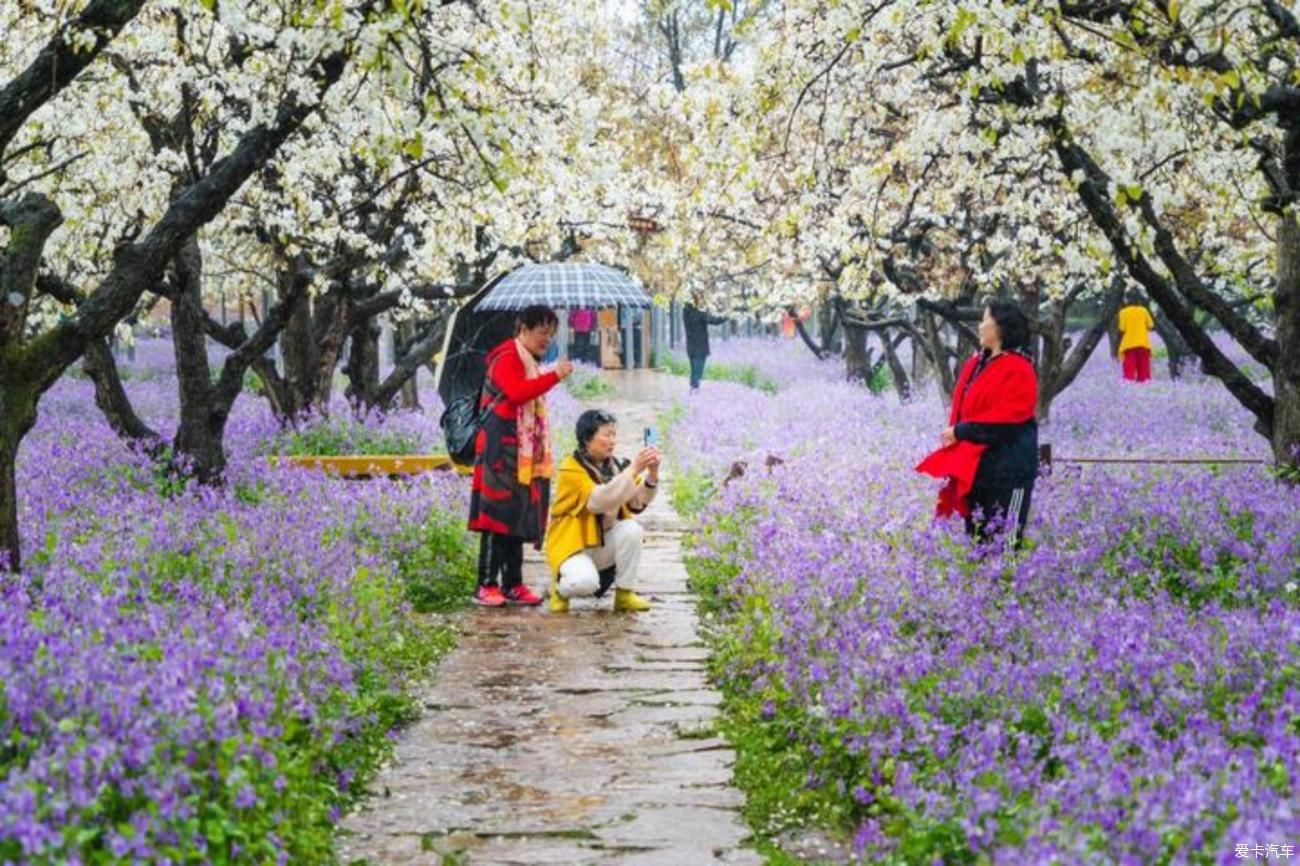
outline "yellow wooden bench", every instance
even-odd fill
[[[415,455],[354,455],[332,456],[280,456],[271,458],[272,463],[322,471],[350,479],[362,479],[380,476],[385,477],[400,477],[434,471],[456,471],[462,474],[468,474],[473,470],[453,463],[448,455],[443,454]]]

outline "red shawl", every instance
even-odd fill
[[[971,381],[981,356],[977,353],[964,366],[954,390],[949,424],[954,426],[960,422],[1005,424],[1026,422],[1034,418],[1037,399],[1037,379],[1031,360],[1015,352],[1004,352],[988,362],[978,376]],[[970,511],[967,498],[973,484],[986,445],[969,441],[961,440],[934,451],[916,466],[916,471],[948,480],[939,493],[936,514],[942,518],[956,512],[966,517]]]

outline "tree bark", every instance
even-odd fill
[[[187,473],[208,484],[218,482],[226,466],[223,444],[224,415],[216,404],[211,369],[207,356],[206,315],[202,303],[202,260],[197,238],[190,239],[175,260],[178,288],[172,300],[173,341],[179,385],[180,421],[175,440],[175,449]]]
[[[866,329],[852,324],[846,319],[843,324],[845,339],[845,350],[844,355],[846,367],[846,377],[848,381],[866,384],[870,382],[871,376],[871,369],[870,358],[866,347],[868,333]]]
[[[316,403],[318,393],[320,362],[320,351],[317,339],[312,304],[305,299],[294,305],[279,339],[283,369],[283,376],[287,389],[288,404],[285,413],[294,418]],[[282,269],[278,277],[280,298],[284,298],[286,294],[285,287],[293,278],[293,274],[286,274]]]
[[[413,378],[420,367],[425,365],[443,343],[449,316],[445,311],[437,318],[426,323],[424,334],[407,346],[397,360],[394,369],[385,380],[372,391],[370,401],[367,408],[387,409],[400,390]]]
[[[349,382],[344,394],[358,412],[374,405],[379,383],[379,356],[378,341],[381,328],[371,319],[367,319],[353,326],[350,335],[349,357],[343,371]]]
[[[1193,355],[1186,342],[1161,311],[1156,309],[1153,316],[1155,328],[1163,343],[1167,353],[1168,368],[1171,380],[1177,380],[1181,378],[1185,363]]]
[[[0,572],[7,570],[17,572],[21,565],[18,513],[19,508],[16,478],[16,458],[23,438],[36,421],[36,389],[28,382],[24,382],[20,371],[0,363]]]
[[[1278,235],[1278,271],[1274,302],[1277,327],[1278,359],[1276,368],[1273,372],[1275,403],[1272,446],[1277,465],[1300,469],[1300,226],[1294,213],[1280,217]],[[1300,160],[1300,151],[1295,156]]]
[[[137,415],[125,391],[107,337],[90,341],[83,357],[83,369],[94,385],[96,405],[100,408],[110,426],[120,438],[156,456],[165,444],[160,435]]]
[[[42,391],[41,383],[44,371],[23,350],[27,310],[36,285],[39,264],[46,242],[62,220],[60,210],[46,197],[30,192],[18,201],[0,201],[0,224],[9,228],[8,244],[0,252],[0,569],[18,570],[21,564],[18,524],[18,494],[16,482],[16,458],[23,438],[35,423],[37,398]]]
[[[0,252],[0,346],[19,346],[23,341],[30,301],[36,288],[39,265],[46,244],[63,219],[60,209],[44,195],[29,192],[17,201],[0,200],[0,226],[9,227],[8,245]]]
[[[414,358],[411,363],[409,375],[401,385],[398,396],[398,403],[403,409],[416,410],[420,408],[418,385],[418,368],[432,353],[433,346],[428,354]],[[399,357],[398,365],[399,369],[408,352],[418,344],[417,333],[414,323],[406,320],[396,325],[394,342],[395,352]],[[438,345],[443,341],[440,332],[437,337]]]
[[[316,374],[316,408],[323,413],[328,411],[334,385],[334,378],[348,330],[348,305],[339,293],[331,291],[317,299],[315,314],[318,334],[319,356]]]
[[[816,307],[819,329],[821,351],[826,355],[836,355],[841,353],[842,349],[841,341],[838,331],[840,323],[840,319],[838,311],[832,303],[822,303]]]
[[[906,369],[897,353],[897,348],[907,337],[906,332],[895,338],[886,333],[881,333],[880,337],[884,348],[885,358],[890,370],[896,392],[902,402],[910,399],[912,395],[912,385]]]

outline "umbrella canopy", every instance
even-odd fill
[[[486,354],[500,342],[513,335],[516,315],[513,311],[480,310],[479,306],[484,297],[496,286],[495,281],[482,288],[457,309],[447,327],[442,352],[442,359],[435,374],[434,386],[446,406],[462,395],[477,393],[483,378]]]
[[[519,310],[535,303],[557,308],[607,307],[614,306],[651,307],[651,299],[640,285],[625,273],[603,265],[580,263],[527,264],[505,276],[492,287],[478,304],[480,310]]]

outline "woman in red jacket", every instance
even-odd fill
[[[468,528],[481,533],[477,589],[473,600],[478,605],[498,607],[508,604],[539,605],[543,598],[522,583],[523,543],[539,541],[545,535],[553,460],[544,395],[573,371],[572,363],[565,359],[548,372],[542,372],[539,362],[555,335],[559,319],[551,308],[537,305],[525,308],[517,319],[516,336],[503,341],[489,353],[481,407],[492,407],[477,435]]]
[[[921,472],[948,480],[939,495],[937,514],[943,517],[955,512],[965,516],[967,531],[985,541],[992,526],[1014,533],[1017,547],[1021,543],[1038,466],[1036,410],[1038,384],[1033,362],[1028,353],[1030,336],[1027,318],[1016,303],[998,300],[988,304],[978,330],[982,349],[965,364],[954,389],[949,424],[940,434],[941,447],[915,467]]]

